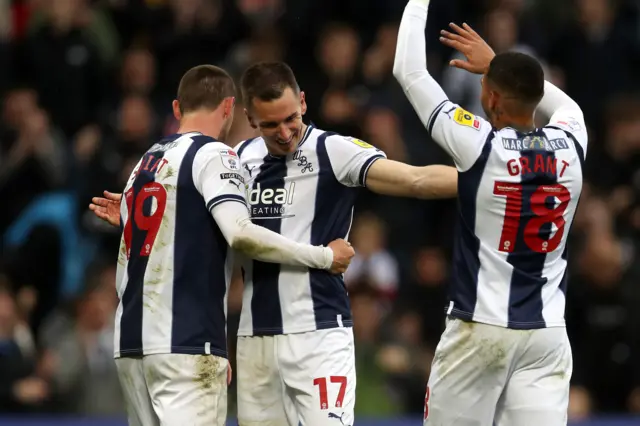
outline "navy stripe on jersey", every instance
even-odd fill
[[[311,226],[311,245],[325,245],[338,238],[345,238],[350,228],[357,189],[343,185],[335,178],[326,147],[326,138],[334,133],[326,132],[319,137],[317,143],[317,153],[319,169],[314,218]],[[341,315],[343,326],[353,326],[348,295],[342,276],[332,274],[328,271],[316,269],[310,269],[310,282],[316,325],[317,329],[335,328],[339,326],[337,315]],[[364,165],[360,174],[365,178],[366,170],[375,159],[372,159]]]
[[[362,187],[366,186],[366,178],[369,170],[372,164],[376,161],[385,157],[382,155],[376,155],[378,156],[373,156],[366,160],[361,169],[359,175],[359,182]],[[323,149],[324,149],[326,154],[326,148],[324,148],[324,144],[323,145]]]
[[[281,313],[279,290],[279,276],[281,268],[280,264],[262,262],[253,260],[253,294],[251,304],[254,334],[261,335],[283,334],[282,316],[274,313]],[[267,154],[253,183],[253,190],[260,188],[268,188],[276,191],[285,187],[285,178],[287,174],[286,157],[275,157]],[[264,204],[261,191],[251,192],[249,197],[257,196],[259,200],[251,205],[253,211],[259,210],[268,213],[261,216],[273,218],[262,219],[252,214],[254,223],[279,234],[281,230],[281,219],[279,213],[271,215],[267,212],[279,208],[272,202],[273,198],[268,199]]]
[[[178,177],[178,187],[176,203],[173,302],[172,353],[203,354],[208,342],[211,353],[226,358],[226,324],[224,298],[226,291],[225,263],[228,247],[226,240],[203,202],[202,197],[194,185],[192,172],[195,155],[200,148],[213,140],[204,136],[196,136],[182,161]],[[193,254],[202,253],[198,257]]]
[[[135,179],[131,188],[133,192],[131,205],[128,215],[129,226],[131,227],[130,254],[127,266],[128,281],[122,299],[123,309],[120,326],[121,330],[120,337],[120,351],[123,356],[143,356],[142,328],[143,320],[143,296],[144,278],[148,263],[149,257],[140,255],[147,235],[146,231],[139,228],[135,220],[137,208],[142,207],[144,217],[150,217],[153,196],[146,197],[140,207],[137,202],[145,185],[155,182],[155,172],[142,166],[152,159],[161,159],[164,155],[164,151],[148,152],[144,155],[139,168],[139,174]]]
[[[444,106],[448,101],[449,100],[445,100],[440,103],[434,110],[427,123],[427,130],[430,136],[432,133],[432,131],[439,113],[440,113]]]
[[[239,202],[246,206],[247,204],[245,198],[241,196],[233,194],[226,194],[222,195],[212,198],[207,204],[207,210],[211,211],[216,206],[227,201],[232,201]]]
[[[543,165],[555,163],[555,152],[542,149],[528,149],[520,152],[522,158],[527,158],[531,167],[526,169],[521,176],[522,192],[522,200],[518,230],[514,249],[507,257],[507,262],[513,266],[513,270],[510,285],[508,316],[508,327],[514,329],[528,329],[533,327],[546,325],[543,315],[542,287],[548,282],[547,278],[542,276],[547,254],[546,252],[536,252],[527,246],[525,239],[525,230],[530,220],[537,217],[533,210],[532,203],[533,196],[541,185],[553,185],[557,183],[557,175],[553,170],[543,166],[537,173],[534,165],[541,161]],[[548,242],[552,232],[552,223],[545,223],[540,228],[538,232],[539,237]],[[554,208],[555,197],[549,196],[544,200],[548,208]],[[527,135],[547,139],[543,131],[537,130]],[[518,134],[518,138],[524,138],[525,134]]]
[[[244,142],[237,151],[238,158],[239,157],[240,157],[244,150],[253,142],[259,138],[251,138],[253,139],[249,139]]]
[[[492,131],[487,137],[480,156],[469,170],[458,173],[458,192],[459,208],[455,234],[455,242],[453,254],[453,271],[449,297],[454,304],[450,314],[466,321],[471,321],[476,304],[477,294],[478,276],[480,268],[479,252],[481,243],[475,234],[476,222],[476,201],[480,183],[492,149],[492,140],[496,132]]]

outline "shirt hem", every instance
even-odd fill
[[[247,330],[238,330],[237,335],[239,337],[264,336],[281,335],[302,333],[335,328],[349,328],[353,327],[353,320],[342,320],[342,326],[335,321],[328,321],[316,323],[311,326],[304,326],[289,328],[285,331],[281,329],[267,328],[254,328],[253,331]]]

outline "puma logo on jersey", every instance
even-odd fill
[[[332,412],[329,412],[328,414],[328,418],[333,418],[339,420],[342,425],[345,426],[351,426],[344,423],[342,417],[343,417],[345,413],[343,413],[339,416],[336,414]]]

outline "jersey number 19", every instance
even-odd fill
[[[166,206],[167,193],[163,185],[157,182],[150,182],[143,185],[137,195],[132,186],[125,194],[125,198],[129,215],[124,228],[124,239],[128,259],[130,255],[133,233],[132,218],[136,226],[137,230],[145,232],[144,240],[139,255],[145,257],[150,255],[152,249],[160,227]],[[144,202],[149,199],[155,199],[156,203],[155,211],[148,216],[144,214]],[[131,210],[135,207],[134,211]]]

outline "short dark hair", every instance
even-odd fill
[[[241,78],[241,87],[243,102],[248,107],[255,98],[263,101],[271,101],[280,98],[287,88],[291,88],[297,95],[301,92],[292,69],[285,62],[259,62],[247,68],[244,72]]]
[[[536,59],[526,54],[515,52],[509,52],[496,55],[491,62],[486,76],[489,81],[498,87],[497,88],[527,105],[538,105],[544,94],[544,73],[541,65]]]
[[[202,109],[208,109],[213,110],[217,108],[225,98],[236,96],[236,89],[233,80],[228,73],[221,68],[211,65],[199,65],[188,70],[182,77],[178,88],[177,99],[179,103],[180,111],[182,114]]]

